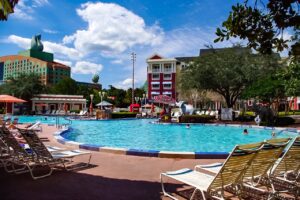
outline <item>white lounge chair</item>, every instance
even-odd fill
[[[30,130],[22,129],[18,129],[24,139],[25,139],[29,146],[35,154],[34,162],[38,165],[48,167],[49,171],[48,173],[41,175],[36,175],[34,174],[34,170],[35,166],[26,165],[26,166],[30,172],[31,175],[34,180],[41,178],[43,178],[51,175],[54,167],[61,165],[67,170],[72,170],[79,169],[85,167],[86,167],[90,164],[91,156],[92,156],[90,152],[81,151],[81,150],[58,151],[50,152],[44,144],[35,133],[34,131]],[[74,164],[73,159],[74,157],[83,156],[85,155],[89,157],[88,158],[87,162],[83,165]],[[71,163],[74,165],[66,165],[69,164]]]
[[[210,175],[200,172],[185,168],[180,170],[162,173],[160,175],[162,187],[163,194],[173,199],[177,199],[175,197],[165,191],[165,189],[163,181],[163,177],[166,177],[174,179],[180,182],[182,182],[195,188],[190,199],[192,199],[197,191],[200,191],[203,199],[205,200],[207,196],[219,199],[225,199],[225,192],[229,186],[231,188],[237,191],[242,184],[243,174],[249,166],[256,154],[262,147],[263,143],[257,143],[255,144],[250,144],[246,145],[236,146],[231,153],[222,166],[219,172],[214,176]],[[239,196],[238,190],[235,195]]]

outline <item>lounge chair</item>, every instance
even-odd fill
[[[41,123],[42,122],[38,121],[37,122],[28,127],[26,127],[26,129],[31,130],[38,131],[42,131],[42,128]]]
[[[35,154],[35,161],[37,165],[41,165],[49,168],[49,172],[43,175],[39,176],[37,176],[33,174],[33,169],[35,168],[29,168],[31,175],[34,180],[37,179],[46,177],[51,175],[54,168],[60,165],[61,165],[67,170],[72,170],[79,169],[85,167],[87,167],[90,163],[91,157],[91,153],[78,150],[61,151],[55,152],[50,152],[47,148],[39,138],[34,131],[30,130],[20,129],[18,129],[21,134],[28,144],[30,148]],[[73,158],[79,156],[84,156],[82,155],[86,155],[88,156],[88,160],[85,165],[80,166],[77,164],[74,165]],[[73,163],[73,165],[68,165],[66,164],[71,164],[69,163]]]
[[[269,175],[272,183],[274,185],[272,189],[276,192],[280,193],[284,192],[285,193],[287,189],[287,192],[293,194],[297,199],[300,195],[300,141],[300,137],[296,137],[292,142],[288,149],[285,152],[281,159],[278,160],[278,161],[271,170]],[[276,189],[276,186],[279,186],[280,189]]]
[[[273,187],[269,177],[269,173],[290,141],[292,138],[281,138],[275,139],[268,140],[264,143],[263,147],[256,155],[252,161],[249,168],[245,172],[243,182],[243,188],[246,189],[240,192],[254,198],[258,198],[257,194],[258,195],[266,195],[269,200],[278,194],[274,189],[273,191],[269,190],[261,189],[261,186]],[[215,167],[209,166],[200,166],[202,165],[195,166],[195,170],[203,169],[211,172],[216,173],[221,170],[223,165],[217,162]],[[259,194],[252,191],[259,191]]]
[[[31,154],[23,148],[22,147],[17,140],[9,130],[4,126],[0,127],[0,137],[7,147],[8,151],[8,153],[10,156],[3,161],[4,167],[7,172],[11,173],[13,172],[17,174],[20,173],[28,172],[29,171],[25,169],[29,166],[35,165],[34,164],[34,158],[33,154]],[[16,165],[21,167],[16,169]]]
[[[217,174],[214,176],[193,170],[187,168],[171,172],[165,172],[160,175],[162,187],[163,194],[173,199],[177,199],[175,197],[165,191],[163,181],[163,177],[171,178],[184,183],[191,186],[195,188],[193,193],[190,199],[192,199],[197,191],[200,191],[203,199],[206,199],[207,196],[212,197],[218,199],[225,199],[225,192],[228,188],[232,188],[235,192],[237,196],[241,196],[238,191],[242,185],[242,181],[244,173],[249,167],[252,161],[256,155],[258,151],[263,147],[263,143],[255,143],[257,144],[252,144],[237,146],[234,148],[232,152],[226,160]]]
[[[45,115],[49,115],[51,111],[52,110],[47,110],[45,113]]]

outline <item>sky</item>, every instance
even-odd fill
[[[210,45],[216,47],[228,47],[237,42],[232,40],[221,43],[212,43],[216,37],[215,31],[228,16],[232,5],[243,1],[225,0],[135,0],[101,1],[61,0],[21,0],[17,5],[13,14],[9,16],[8,21],[0,22],[0,56],[17,54],[20,50],[29,49],[32,35],[41,34],[44,47],[44,51],[54,53],[55,60],[71,67],[71,77],[78,81],[90,82],[94,74],[99,74],[101,84],[106,88],[110,85],[125,89],[130,87],[132,82],[132,68],[131,53],[136,52],[135,75],[135,82],[136,86],[142,86],[146,80],[147,70],[146,59],[156,53],[166,58],[189,56],[197,56],[200,49]]]

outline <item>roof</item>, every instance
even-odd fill
[[[103,101],[95,105],[98,106],[110,106],[114,105],[106,101]]]
[[[182,62],[189,62],[193,61],[197,58],[199,57],[197,56],[192,56],[190,57],[175,57],[176,60]]]

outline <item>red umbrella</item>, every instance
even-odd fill
[[[0,95],[0,102],[11,103],[23,103],[27,101],[8,95]]]
[[[0,102],[4,102],[6,105],[6,114],[7,112],[7,103],[23,103],[27,101],[20,99],[13,96],[7,95],[0,95]]]

